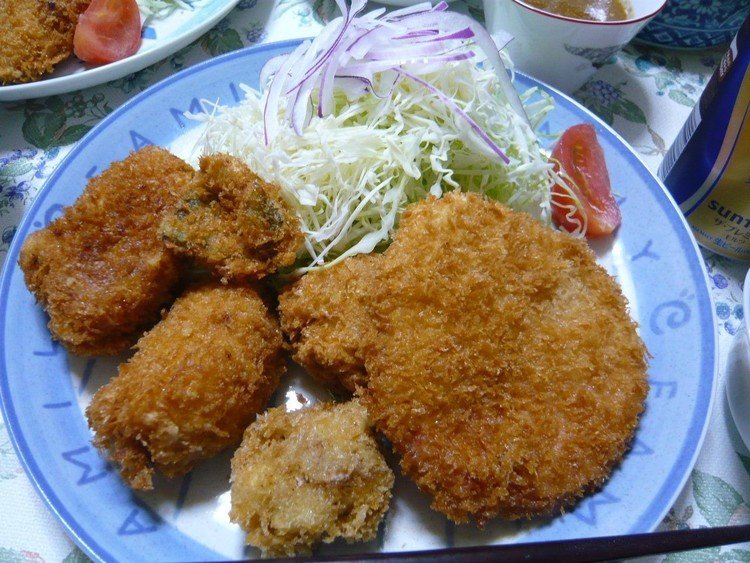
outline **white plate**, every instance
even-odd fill
[[[240,81],[257,87],[259,71],[268,58],[293,49],[295,41],[236,51],[182,71],[141,93],[112,113],[80,141],[45,184],[17,231],[0,282],[0,394],[11,438],[28,473],[46,502],[84,551],[96,560],[190,560],[241,559],[258,553],[244,548],[242,531],[228,521],[229,452],[202,465],[185,478],[158,482],[154,493],[133,494],[91,445],[83,410],[94,391],[116,371],[117,359],[84,360],[70,356],[51,342],[44,315],[25,286],[17,261],[19,248],[29,232],[47,224],[82,192],[87,178],[147,143],[169,146],[198,127],[183,117],[184,110],[200,111],[199,97],[232,105],[241,99]],[[543,522],[489,525],[483,532],[469,526],[455,526],[429,508],[429,500],[405,479],[398,480],[394,501],[378,539],[370,544],[326,546],[321,553],[397,551],[527,540],[539,541],[651,531],[659,524],[685,484],[704,436],[716,383],[716,325],[702,259],[682,215],[661,184],[612,130],[572,100],[550,89],[557,106],[542,129],[554,133],[581,121],[594,122],[623,211],[623,225],[610,245],[596,246],[598,258],[620,282],[652,357],[649,370],[651,389],[632,449],[604,488],[565,515]],[[313,393],[302,375],[286,380],[277,393],[276,402],[282,402],[290,389]],[[543,84],[518,74],[519,88]]]
[[[167,57],[197,39],[232,10],[239,0],[198,0],[192,9],[178,10],[166,18],[149,20],[142,31],[142,43],[138,51],[130,57],[110,64],[99,66],[87,65],[73,56],[55,67],[54,72],[34,82],[0,86],[0,101],[14,101],[60,94],[79,90],[117,79],[146,67]]]

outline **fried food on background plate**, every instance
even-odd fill
[[[310,272],[288,287],[279,296],[279,309],[282,328],[290,342],[293,352],[293,359],[305,368],[313,377],[337,391],[345,390],[352,392],[366,384],[366,374],[364,364],[364,344],[372,338],[373,318],[366,307],[372,295],[376,271],[381,255],[372,254],[355,256],[327,269]]]
[[[33,81],[53,71],[55,65],[71,56],[73,52],[73,38],[76,24],[79,16],[88,6],[90,0],[0,0],[0,27],[3,31],[0,41],[0,85]]]
[[[303,239],[299,221],[291,208],[283,199],[279,187],[265,182],[256,175],[238,158],[225,154],[201,156],[200,167],[179,207],[165,218],[160,229],[166,244],[178,252],[194,258],[196,262],[213,270],[225,280],[258,279],[294,262]]]
[[[400,455],[402,470],[433,498],[433,507],[458,523],[474,518],[480,526],[496,516],[508,519],[553,515],[601,486],[628,449],[647,395],[646,350],[627,311],[627,304],[616,281],[599,265],[585,241],[554,231],[531,218],[473,194],[450,193],[439,200],[431,199],[408,208],[392,243],[381,260],[370,301],[376,336],[367,351],[365,365],[369,380],[362,399],[372,419]]]
[[[232,459],[231,519],[239,524],[247,534],[247,542],[263,550],[263,555],[286,556],[309,553],[316,544],[342,538],[349,542],[374,539],[379,524],[388,508],[394,478],[370,430],[366,411],[356,400],[346,403],[323,403],[288,413],[283,406],[271,409],[261,416],[245,431],[242,443]]]
[[[173,292],[180,276],[180,264],[177,257],[162,244],[157,233],[162,214],[181,200],[186,185],[194,172],[190,166],[164,149],[146,147],[115,163],[88,183],[84,192],[72,206],[65,208],[63,215],[44,228],[31,234],[23,244],[19,260],[27,285],[50,316],[49,328],[53,336],[75,354],[86,355],[116,354],[130,347],[145,329],[158,320],[160,309],[173,298]]]
[[[252,287],[235,287],[214,282],[188,289],[173,305],[162,321],[138,341],[136,353],[128,362],[120,366],[118,375],[95,394],[86,412],[89,424],[95,433],[94,445],[109,452],[109,457],[119,465],[123,479],[134,489],[151,489],[154,471],[172,477],[187,473],[197,464],[240,440],[243,431],[265,407],[284,370],[281,333],[278,323],[259,294]]]

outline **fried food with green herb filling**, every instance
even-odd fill
[[[251,287],[236,287],[213,282],[187,290],[173,305],[162,321],[138,341],[136,353],[128,362],[120,366],[118,375],[95,394],[85,414],[95,434],[94,444],[106,452],[119,467],[124,480],[134,489],[151,489],[153,474],[158,472],[170,477],[185,474],[201,461],[240,441],[243,431],[265,407],[285,368],[282,351],[282,337],[278,322],[256,290]]]
[[[198,264],[212,269],[224,280],[258,279],[294,263],[303,239],[299,221],[292,209],[284,200],[279,187],[264,181],[256,175],[238,158],[225,154],[201,156],[200,169],[189,185],[187,195],[176,210],[164,219],[160,230],[166,244],[177,252],[194,258]]]
[[[269,556],[292,556],[298,554],[309,554],[314,546],[321,542],[329,543],[340,537],[350,542],[371,540],[375,537],[379,523],[388,509],[394,478],[372,434],[366,411],[356,400],[346,403],[322,403],[288,413],[283,406],[271,409],[257,419],[245,432],[242,443],[232,459],[231,519],[239,524],[247,534],[247,542],[263,550],[263,554]]]
[[[189,165],[164,149],[145,147],[112,165],[90,181],[77,201],[46,227],[29,235],[22,247],[19,261],[28,287],[50,316],[49,327],[53,337],[75,354],[84,355],[116,354],[129,348],[145,330],[158,320],[161,308],[172,300],[181,274],[180,260],[159,240],[158,229],[162,215],[182,199],[185,187],[194,172]]]
[[[87,8],[90,0],[0,0],[0,27],[3,31],[3,36],[0,42],[0,84],[9,84],[31,82],[54,70],[54,66],[73,55],[73,37],[78,18]]]
[[[376,337],[368,346],[365,362],[368,379],[362,400],[375,423],[401,457],[401,469],[433,498],[432,507],[459,523],[474,518],[480,526],[495,516],[510,519],[554,515],[600,487],[629,448],[648,392],[646,350],[627,311],[627,304],[616,281],[597,262],[586,242],[553,230],[534,219],[476,195],[453,192],[438,200],[432,198],[407,208],[393,242],[380,263],[370,302]]]

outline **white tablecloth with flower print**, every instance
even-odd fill
[[[48,176],[86,131],[126,100],[161,79],[197,62],[247,45],[314,35],[324,22],[337,14],[334,0],[241,0],[229,16],[190,46],[149,68],[110,83],[71,94],[11,103],[0,103],[0,258],[5,255],[21,217]],[[721,57],[723,48],[700,51],[671,51],[633,44],[611,59],[574,97],[614,127],[635,149],[647,166],[655,171]],[[742,323],[741,284],[748,266],[705,252],[704,256],[713,295],[719,334],[720,370],[719,390],[706,440],[690,480],[662,525],[666,529],[692,528],[750,522],[750,454],[742,442],[730,414],[724,394],[724,366],[730,342]],[[43,503],[28,480],[10,442],[4,423],[0,423],[0,562],[64,561],[69,563],[88,559],[71,541]],[[750,561],[750,546],[742,545],[667,556],[668,561]],[[451,7],[469,13],[480,20],[484,18],[478,0],[455,1]]]

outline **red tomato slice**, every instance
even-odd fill
[[[135,53],[139,48],[141,41],[141,25],[140,14],[136,0],[92,0],[88,8],[79,18],[74,35],[74,52],[77,57],[86,62],[94,64],[104,64],[123,59]]]
[[[621,221],[620,210],[611,192],[610,182],[603,151],[599,143],[593,126],[589,124],[580,124],[567,128],[552,151],[556,171],[561,166],[572,182],[568,182],[581,204],[581,208],[571,210],[572,201],[566,190],[559,185],[555,185],[552,190],[552,217],[556,224],[570,232],[576,231],[583,222],[583,212],[586,218],[586,238],[596,238],[611,234],[619,225]]]

